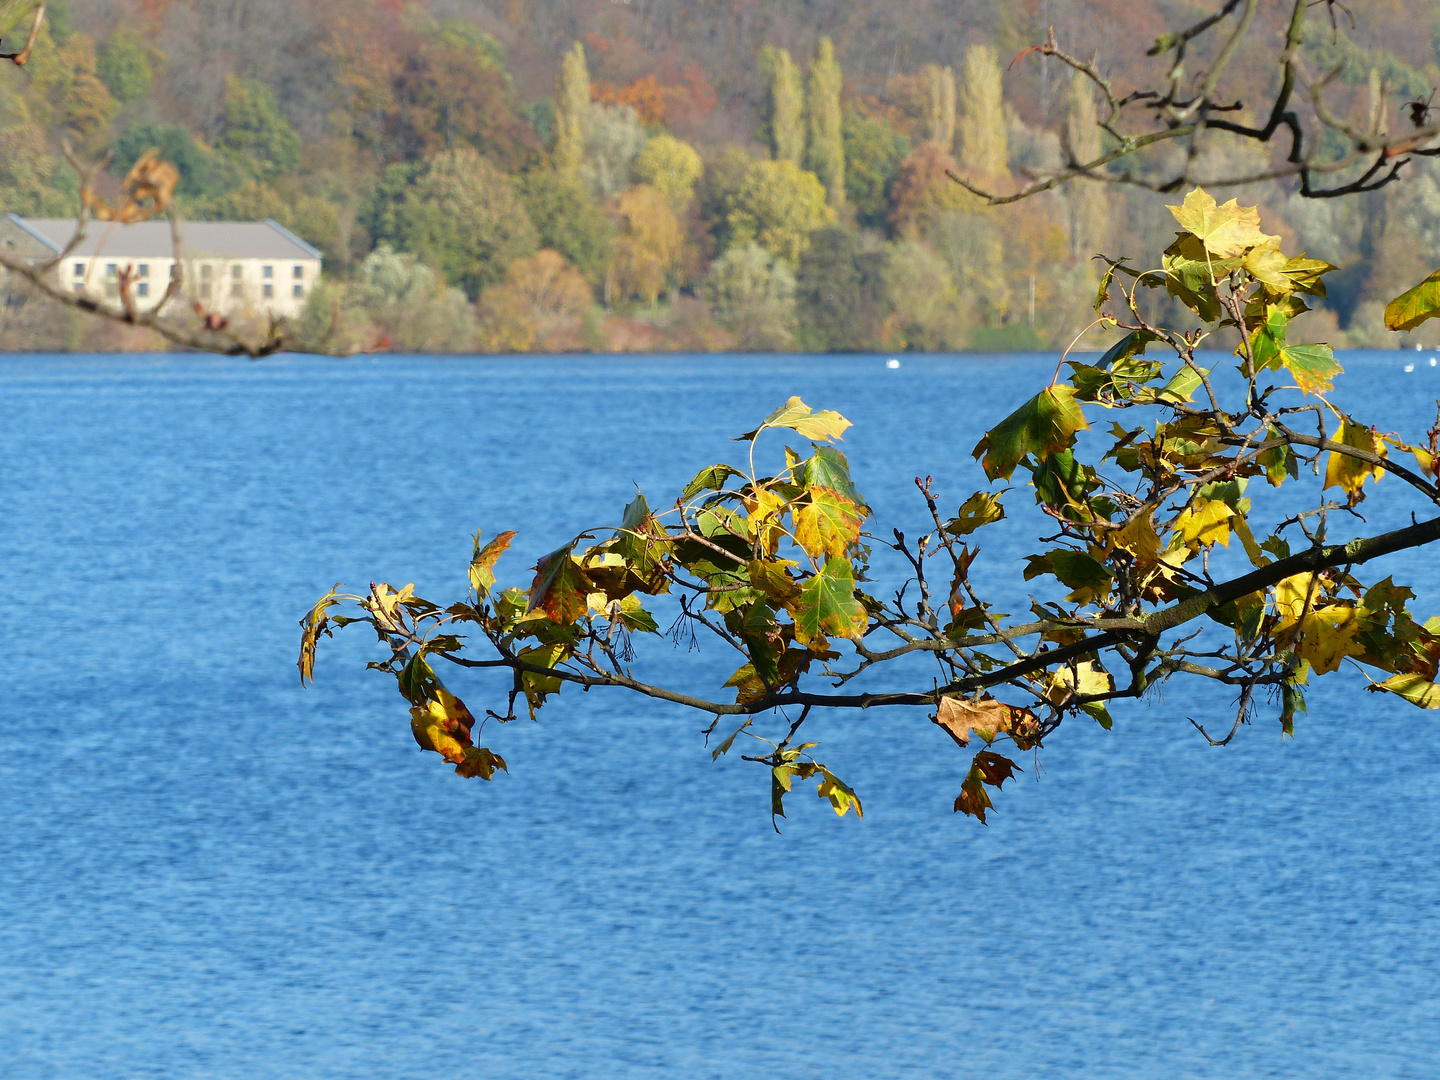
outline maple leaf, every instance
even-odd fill
[[[1339,486],[1345,493],[1352,506],[1364,499],[1363,485],[1367,477],[1377,482],[1383,476],[1385,469],[1343,453],[1330,451],[1327,462],[1324,488]],[[1388,457],[1384,439],[1375,430],[1355,423],[1347,416],[1343,420],[1341,429],[1335,442],[1374,454],[1382,458]]]
[[[845,431],[852,423],[839,414],[830,410],[814,411],[797,396],[793,396],[764,419],[760,427],[736,437],[735,441],[753,441],[762,431],[772,428],[786,428],[794,430],[806,438],[814,440],[832,441],[841,439]]]
[[[946,524],[945,531],[954,536],[965,536],[984,526],[1004,518],[1006,514],[997,494],[978,492],[971,495],[960,507],[955,518]]]
[[[469,573],[472,589],[480,596],[486,595],[495,583],[493,568],[500,556],[507,550],[517,533],[513,531],[502,532],[482,548],[480,544],[481,532],[477,531],[474,535],[474,547]]]
[[[1234,198],[1222,205],[1202,189],[1197,187],[1187,194],[1182,205],[1168,207],[1180,226],[1201,241],[1208,253],[1221,260],[1240,256],[1254,247],[1278,245],[1280,238],[1261,233],[1258,207],[1241,207]]]
[[[982,468],[990,479],[1009,479],[1017,465],[1030,454],[1039,462],[1072,445],[1076,432],[1090,428],[1071,386],[1057,385],[1049,387],[1028,401],[984,436],[972,451],[972,456],[978,458],[983,454]]]
[[[1422,282],[1393,300],[1385,307],[1384,318],[1386,327],[1393,331],[1409,331],[1440,314],[1440,269]]]
[[[791,511],[795,524],[795,540],[805,552],[814,559],[824,555],[843,556],[851,545],[858,539],[863,518],[854,503],[832,490],[824,488],[811,488],[805,501],[792,505]]]
[[[1038,717],[1031,710],[998,701],[987,695],[978,700],[950,696],[940,697],[932,722],[943,728],[961,748],[968,748],[971,736],[979,736],[987,745],[1003,734],[1008,734],[1018,743],[1039,744],[1036,734],[1039,724]]]

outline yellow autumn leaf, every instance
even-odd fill
[[[454,765],[464,762],[466,748],[471,745],[470,734],[475,718],[460,699],[442,687],[436,689],[436,698],[410,709],[412,720],[412,734],[420,748],[436,752]]]
[[[1423,675],[1413,674],[1396,674],[1379,685],[1385,689],[1402,697],[1423,709],[1440,709],[1440,686],[1426,679]]]
[[[1043,692],[1047,700],[1056,705],[1062,705],[1073,696],[1086,696],[1108,693],[1114,689],[1113,680],[1107,672],[1098,669],[1092,661],[1082,661],[1075,665],[1060,668],[1051,673]]]
[[[1180,226],[1200,240],[1209,254],[1219,259],[1236,258],[1252,248],[1278,245],[1280,238],[1261,233],[1258,207],[1241,207],[1235,198],[1220,206],[1209,193],[1198,187],[1187,194],[1182,205],[1168,207]]]
[[[1310,599],[1309,606],[1312,610],[1323,603],[1325,593],[1322,581],[1317,579],[1312,591],[1311,582],[1316,576],[1308,571],[1281,580],[1274,587],[1274,604],[1280,623],[1277,629],[1282,630],[1295,624],[1299,619],[1308,595]]]
[[[1245,517],[1238,513],[1229,518],[1229,524],[1236,536],[1240,538],[1248,558],[1255,567],[1262,567],[1269,564],[1271,560],[1261,550]]]
[[[1206,547],[1218,543],[1228,548],[1231,527],[1230,520],[1234,513],[1230,506],[1221,500],[1198,501],[1186,510],[1177,518],[1173,528],[1185,544]]]
[[[773,556],[786,532],[780,520],[789,504],[785,498],[773,491],[761,488],[744,500],[744,505],[748,515],[746,522],[752,541],[757,541],[765,554]]]
[[[1374,465],[1345,454],[1332,451],[1328,455],[1324,488],[1340,486],[1352,503],[1359,501],[1364,482],[1368,477],[1378,481],[1385,471],[1383,467]],[[1355,424],[1349,417],[1345,417],[1335,442],[1371,453],[1383,458],[1388,456],[1384,440],[1374,429]]]
[[[1326,674],[1337,670],[1345,656],[1358,656],[1364,654],[1366,648],[1355,640],[1360,624],[1357,610],[1351,606],[1330,605],[1307,614],[1301,622],[1300,631],[1294,645],[1294,651],[1299,658],[1308,662],[1317,674]]]

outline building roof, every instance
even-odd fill
[[[272,219],[261,222],[185,222],[182,227],[184,256],[190,258],[297,260],[322,258],[320,251]],[[169,221],[162,220],[123,225],[106,222],[90,222],[85,238],[72,254],[83,257],[110,256],[120,259],[173,257],[174,248]],[[8,220],[57,253],[63,250],[75,233],[76,219],[23,218],[10,213]]]

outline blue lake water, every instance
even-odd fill
[[[77,1078],[988,1077],[1434,1077],[1440,1043],[1440,716],[1363,690],[1358,674],[1322,681],[1287,743],[1268,708],[1225,750],[1206,747],[1186,718],[1224,721],[1225,697],[1176,682],[1151,703],[1118,708],[1114,731],[1071,721],[1000,795],[989,827],[950,812],[967,759],[919,710],[842,714],[813,720],[817,752],[865,798],[865,819],[837,819],[810,789],[793,795],[782,835],[771,830],[764,770],[734,759],[712,764],[694,714],[616,695],[563,693],[540,718],[485,732],[513,770],[490,784],[463,780],[414,745],[394,684],[362,669],[374,646],[359,627],[322,647],[315,688],[301,690],[294,666],[299,616],[331,582],[406,581],[442,601],[461,595],[471,530],[521,530],[500,575],[523,585],[535,557],[587,526],[614,522],[637,482],[660,505],[700,466],[737,455],[736,435],[793,392],[856,422],[844,445],[883,528],[924,529],[911,477],[930,472],[951,503],[983,484],[969,453],[981,433],[1048,379],[1054,358],[978,359],[784,358],[224,360],[192,357],[0,358],[0,574],[7,617],[0,703],[0,1075],[10,1080]],[[1426,353],[1350,354],[1335,402],[1362,417],[1422,439],[1440,390]],[[1001,596],[1026,604],[1017,565],[1034,527],[1019,490],[976,567]],[[676,653],[664,642],[651,666],[690,686],[712,686],[734,665],[715,648]],[[1413,583],[1421,617],[1440,610],[1440,558],[1409,553],[1366,569]],[[1428,511],[1390,478],[1393,499],[1366,503],[1376,532]],[[462,672],[449,680],[477,711],[503,700],[496,683]]]

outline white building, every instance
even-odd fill
[[[189,222],[182,225],[183,303],[200,302],[206,309],[228,315],[251,314],[297,317],[321,276],[322,252],[273,220],[261,222]],[[169,221],[156,220],[130,225],[90,222],[85,240],[55,269],[62,287],[118,303],[120,273],[127,270],[134,280],[131,293],[138,309],[145,310],[158,303],[174,273],[175,253]],[[40,259],[64,251],[76,231],[76,219],[23,218],[11,213],[0,224],[0,239],[9,247],[20,241]]]

